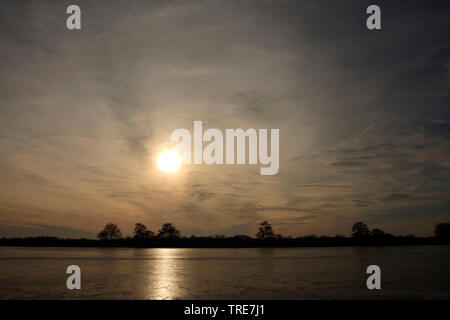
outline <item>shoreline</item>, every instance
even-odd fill
[[[93,248],[303,248],[326,247],[367,247],[416,246],[431,246],[450,245],[450,241],[446,239],[440,239],[432,237],[428,238],[417,238],[398,237],[391,239],[364,239],[342,238],[337,239],[333,238],[309,238],[273,240],[263,240],[251,239],[245,240],[229,238],[225,239],[191,238],[152,240],[143,241],[127,239],[117,240],[64,239],[44,238],[34,238],[0,239],[0,247],[44,247]]]

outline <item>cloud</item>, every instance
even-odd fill
[[[367,163],[360,161],[340,161],[331,164],[332,166],[349,167],[354,167],[367,166]]]
[[[402,200],[409,199],[412,197],[406,194],[396,193],[392,193],[382,199],[382,201],[391,201]]]
[[[31,224],[46,226],[48,233],[78,235],[95,234],[108,220],[118,223],[124,233],[130,233],[135,222],[141,222],[155,228],[170,220],[185,234],[242,233],[253,234],[259,221],[267,218],[285,234],[346,232],[353,221],[368,218],[382,225],[376,214],[409,222],[421,220],[413,231],[425,235],[435,216],[434,207],[444,208],[449,191],[449,73],[448,38],[449,4],[411,0],[407,5],[384,0],[378,5],[391,14],[383,16],[383,32],[367,32],[364,22],[365,3],[325,1],[320,3],[302,0],[225,2],[219,1],[200,1],[196,3],[134,0],[129,2],[81,1],[83,21],[81,32],[68,32],[64,27],[64,10],[52,1],[26,2],[3,1],[0,5],[0,95],[1,99],[0,138],[0,221],[11,229],[9,234],[26,235]],[[162,149],[170,146],[170,133],[177,128],[192,128],[193,120],[203,120],[205,127],[226,128],[280,128],[280,172],[275,177],[260,177],[257,166],[183,166],[178,175],[168,177],[154,168],[155,157]],[[439,217],[447,217],[441,208]]]

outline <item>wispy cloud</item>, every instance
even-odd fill
[[[390,14],[383,16],[383,33],[368,33],[361,19],[365,3],[325,1],[318,3],[304,0],[231,2],[223,1],[134,1],[79,1],[83,14],[82,32],[69,32],[64,29],[64,10],[53,1],[3,1],[0,5],[0,220],[3,232],[13,235],[42,234],[92,236],[109,221],[117,222],[125,233],[131,232],[134,223],[143,222],[155,229],[168,220],[176,224],[184,234],[244,233],[253,235],[262,218],[271,221],[278,232],[291,235],[347,233],[354,220],[365,220],[389,231],[428,234],[436,219],[448,219],[450,170],[449,127],[449,37],[449,4],[410,0],[408,7],[390,0],[379,4]],[[161,149],[168,146],[172,130],[182,127],[190,129],[194,120],[203,120],[206,127],[227,128],[280,128],[280,173],[273,177],[260,177],[255,166],[184,166],[178,174],[170,177],[156,170],[155,159]],[[402,227],[407,221],[412,230]]]

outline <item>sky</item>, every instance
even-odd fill
[[[49,235],[63,237],[94,237],[109,222],[117,223],[124,235],[131,235],[135,222],[143,223],[156,232],[164,222],[173,222],[183,235],[242,234],[255,235],[259,221],[269,220],[276,233],[293,236],[316,235],[349,235],[353,222],[360,221],[394,234],[432,235],[435,223],[450,221],[450,25],[450,2],[443,1],[376,1],[381,9],[382,29],[369,31],[366,27],[368,1],[245,0],[165,1],[19,1],[7,0],[0,3],[0,237]],[[258,165],[185,165],[170,175],[157,169],[156,160],[161,151],[174,145],[169,139],[173,130],[184,127],[192,132],[194,120],[202,120],[204,128],[276,128],[280,130],[280,169],[277,175],[261,176]],[[70,31],[66,27],[66,7],[76,3],[81,7],[82,29]]]

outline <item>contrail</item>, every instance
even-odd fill
[[[372,129],[375,125],[375,123],[373,123],[370,125],[359,134],[356,138],[360,138],[361,137],[367,132]]]

